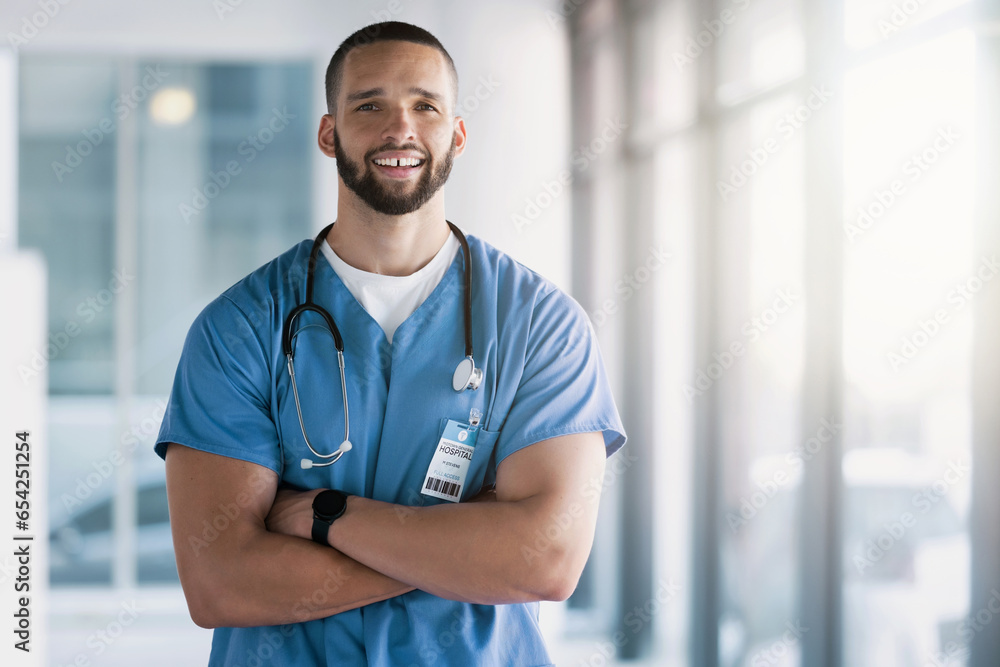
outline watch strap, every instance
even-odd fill
[[[330,546],[328,540],[328,531],[332,523],[332,519],[328,521],[320,518],[314,514],[312,528],[312,540],[318,543],[326,546]]]

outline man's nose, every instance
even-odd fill
[[[413,120],[410,111],[404,108],[399,108],[390,112],[387,124],[383,131],[382,140],[389,140],[401,143],[415,139]]]

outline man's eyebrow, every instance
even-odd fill
[[[385,95],[385,90],[379,87],[353,92],[347,95],[346,102],[351,103],[362,100]],[[411,87],[409,90],[410,94],[427,98],[436,102],[442,102],[443,96],[432,91],[419,87]]]
[[[378,96],[384,95],[384,89],[379,87],[358,91],[348,94],[346,101],[349,103]]]
[[[410,93],[415,95],[422,96],[437,102],[442,102],[442,96],[429,90],[418,87],[410,87]]]

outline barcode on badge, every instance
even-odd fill
[[[429,490],[435,492],[440,493],[454,499],[458,498],[461,487],[459,484],[434,477],[428,477],[425,486],[425,490]]]

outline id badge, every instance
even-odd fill
[[[472,458],[478,433],[479,427],[459,423],[449,419],[446,424],[442,435],[437,445],[435,453],[426,474],[421,493],[424,495],[453,502],[459,502]]]

